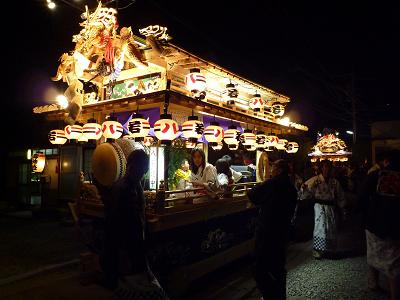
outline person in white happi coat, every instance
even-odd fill
[[[314,207],[314,217],[313,246],[314,251],[313,254],[315,258],[329,257],[337,252],[337,216],[336,212],[338,207],[343,203],[345,198],[343,190],[338,181],[332,177],[332,163],[327,160],[321,161],[320,170],[320,174],[311,178],[303,184],[300,193],[300,199],[303,200],[307,199],[315,202]]]
[[[194,188],[203,188],[208,189],[212,186],[217,185],[217,173],[216,169],[213,165],[206,162],[205,159],[205,154],[203,150],[198,148],[194,148],[191,153],[191,161],[190,166],[191,170],[190,181]],[[198,192],[198,194],[203,195],[207,194],[206,192],[202,193],[203,192]]]

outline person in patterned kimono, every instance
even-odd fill
[[[345,198],[343,190],[339,182],[332,177],[332,163],[327,160],[323,160],[320,165],[320,174],[311,178],[303,184],[300,193],[300,200],[310,200],[314,202],[314,218],[313,245],[313,256],[317,259],[331,257],[337,253],[337,218],[336,211],[340,203],[343,203]]]

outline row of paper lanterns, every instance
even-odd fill
[[[200,69],[196,68],[190,69],[190,73],[185,76],[185,81],[186,89],[191,92],[192,96],[199,99],[203,100],[205,97],[205,93],[207,86],[206,77],[200,73]],[[229,106],[234,106],[238,99],[239,93],[234,84],[230,82],[226,85],[225,89],[222,94],[222,100]],[[248,103],[249,107],[255,112],[259,112],[264,105],[266,103],[259,93],[255,93]],[[271,113],[276,116],[280,116],[281,117],[284,113],[284,106],[281,104],[274,104],[271,108]]]
[[[268,136],[260,131],[255,134],[248,128],[241,134],[234,124],[224,131],[217,121],[212,122],[206,127],[195,115],[189,117],[187,121],[182,124],[182,134],[186,141],[186,148],[194,148],[199,138],[203,135],[212,148],[218,151],[223,146],[222,141],[225,142],[230,150],[237,150],[240,142],[245,149],[250,151],[259,150],[271,151],[275,148],[279,150],[285,150],[289,153],[296,153],[299,147],[296,142],[289,142],[285,139],[280,139],[276,136]],[[115,120],[110,120],[106,121],[101,125],[96,123],[95,119],[91,119],[86,125],[67,125],[64,130],[52,130],[49,134],[49,141],[53,144],[65,144],[67,140],[74,140],[82,142],[86,142],[89,140],[98,140],[103,136],[107,139],[117,139],[121,137],[123,133],[123,126]],[[154,134],[161,142],[161,144],[169,144],[178,137],[180,131],[178,123],[172,119],[172,114],[162,114],[159,119],[154,125]],[[153,138],[149,136],[150,122],[138,114],[128,122],[128,129],[130,134],[123,137],[140,141],[149,146],[153,143]]]
[[[59,129],[51,130],[48,136],[50,143],[58,145],[63,145],[69,140],[74,140],[80,142],[87,142],[90,140],[99,140],[103,136],[110,139],[117,139],[122,135],[123,131],[123,126],[118,122],[114,120],[109,120],[102,123],[102,125],[98,124],[95,119],[90,119],[87,123],[82,126],[78,124],[72,125],[67,125],[63,130]]]

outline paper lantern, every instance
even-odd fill
[[[223,98],[227,105],[231,106],[235,104],[235,100],[236,100],[239,94],[238,91],[233,83],[228,83],[230,84],[227,84],[225,89],[224,92],[224,96]]]
[[[261,108],[262,107],[264,106],[264,102],[260,94],[256,94],[250,99],[249,103],[249,107],[255,111],[255,112],[259,112]]]
[[[266,136],[264,132],[262,131],[258,131],[256,135],[256,148],[259,150],[263,150],[266,146]]]
[[[74,125],[67,125],[64,130],[66,137],[70,140],[75,140],[79,139],[79,138],[82,134],[82,126],[76,124]]]
[[[85,143],[83,142],[88,142],[88,138],[84,135],[83,134],[78,138],[78,142]]]
[[[288,143],[288,140],[284,139],[279,139],[275,147],[279,150],[286,150],[286,147]]]
[[[224,136],[224,131],[222,127],[220,127],[218,122],[211,122],[209,126],[206,127],[204,131],[204,135],[205,139],[209,142],[210,146],[217,146],[219,142],[220,142],[223,140]]]
[[[236,150],[238,147],[239,142],[240,138],[240,134],[241,134],[239,130],[237,130],[237,127],[233,125],[231,125],[224,133],[224,142],[229,146],[227,147],[231,150]]]
[[[297,153],[299,148],[299,146],[297,142],[289,142],[286,147],[286,152],[289,153]]]
[[[121,137],[123,133],[123,126],[118,122],[114,120],[109,120],[104,122],[103,121],[102,128],[103,136],[107,139],[117,139]]]
[[[231,145],[229,146],[229,150],[233,151],[238,149],[239,145],[240,144],[235,144],[237,145]]]
[[[187,90],[191,92],[193,97],[200,99],[204,99],[206,95],[205,91],[206,89],[206,77],[200,73],[200,69],[196,68],[190,69],[190,73],[185,76],[185,83]]]
[[[172,119],[172,115],[170,114],[163,114],[161,115],[160,116],[160,120],[157,121],[154,125],[154,132],[156,136],[161,142],[161,144],[168,145],[170,145],[172,140],[174,140],[178,135],[179,131],[179,127],[177,122],[173,120]]]
[[[270,110],[272,115],[277,116],[283,116],[283,115],[285,111],[285,109],[283,105],[281,104],[273,104]]]
[[[269,152],[270,152],[274,151],[275,147],[270,146],[266,146],[268,147],[264,148],[264,151]]]
[[[181,138],[177,138],[172,141],[172,146],[175,148],[181,148],[181,149],[186,147],[186,143],[185,139]]]
[[[186,141],[185,142],[185,146],[187,149],[191,149],[195,148],[197,143],[196,142]]]
[[[32,157],[32,171],[35,172],[39,173],[43,171],[45,166],[45,155],[42,153],[35,153]]]
[[[222,142],[218,142],[216,146],[212,146],[212,149],[216,151],[218,151],[222,149],[223,147],[223,143]]]
[[[134,140],[134,137],[131,135],[129,134],[125,134],[127,135],[123,135],[122,138],[128,140]]]
[[[246,148],[247,151],[253,151],[257,150],[256,144],[251,145],[249,148]]]
[[[84,124],[82,128],[83,134],[88,140],[99,140],[101,137],[103,133],[102,132],[102,127],[101,125],[97,123],[95,119],[90,119],[89,118],[88,123]]]
[[[55,129],[57,130],[51,130],[49,134],[48,135],[49,140],[51,144],[60,145],[66,144],[67,138],[64,131],[65,130],[59,130]]]
[[[128,122],[128,129],[130,133],[130,134],[135,140],[136,141],[143,141],[144,139],[148,134],[150,130],[150,124],[148,120],[144,119],[142,115],[138,114]]]
[[[154,138],[151,136],[146,136],[145,138],[144,136],[143,144],[148,147],[150,147],[154,142]]]
[[[271,135],[266,137],[266,147],[276,147],[277,144],[279,140],[280,139],[276,136]]]
[[[201,136],[204,132],[204,126],[203,122],[199,121],[197,116],[189,116],[188,121],[185,121],[182,125],[182,132],[183,136],[191,142],[196,143]]]
[[[247,128],[241,136],[242,138],[242,145],[247,149],[249,149],[255,145],[256,141],[256,136],[253,132],[252,134],[252,130],[248,129]]]

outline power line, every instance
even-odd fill
[[[58,0],[60,1],[67,5],[80,11],[82,12],[86,11],[84,9],[66,0]]]
[[[119,10],[123,10],[127,8],[136,3],[136,0],[129,0],[129,3],[126,5],[122,7],[119,7],[119,1],[117,0],[111,0],[107,2],[106,2],[101,5],[106,6],[115,2],[116,4],[116,9]],[[80,11],[81,12],[85,12],[85,9],[67,0],[58,0],[69,6]]]
[[[136,3],[136,0],[131,0],[131,2],[125,6],[121,7],[118,7],[118,10],[123,10],[127,8]]]

